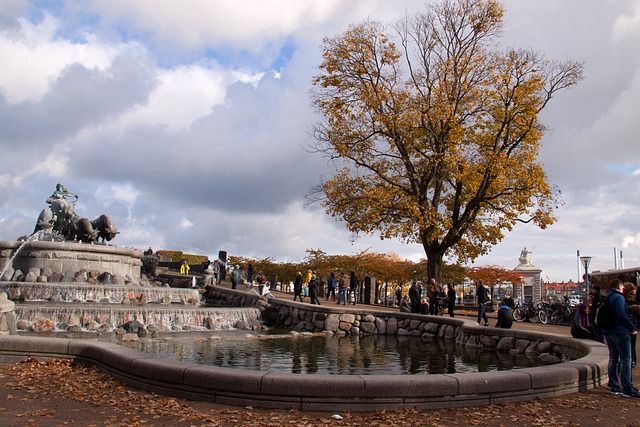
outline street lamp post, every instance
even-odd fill
[[[589,296],[589,282],[588,269],[590,262],[592,258],[591,256],[580,256],[580,259],[583,265],[585,272],[585,292],[586,290],[585,302],[588,300]]]

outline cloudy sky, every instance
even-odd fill
[[[342,225],[325,215],[319,206],[304,206],[304,194],[330,169],[325,160],[305,150],[314,118],[308,92],[320,61],[321,38],[341,33],[348,24],[370,18],[391,23],[424,7],[419,0],[180,0],[86,0],[48,1],[2,0],[0,8],[0,232],[2,241],[31,233],[38,214],[59,181],[79,197],[75,212],[92,219],[103,213],[110,214],[121,233],[112,243],[127,247],[169,249],[215,256],[222,249],[233,255],[296,261],[305,258],[307,248],[319,248],[330,254],[352,254],[366,249],[382,253],[392,252],[416,261],[424,256],[421,247],[364,236],[353,243]],[[577,251],[594,257],[590,271],[614,267],[614,247],[623,252],[625,267],[640,266],[640,16],[640,0],[508,0],[503,44],[542,51],[549,59],[573,59],[585,62],[585,79],[575,88],[558,94],[542,116],[549,129],[540,152],[551,182],[562,188],[565,205],[558,210],[558,222],[544,231],[532,225],[520,225],[489,253],[474,264],[494,264],[513,269],[523,246],[533,251],[533,261],[550,280],[578,279]]]

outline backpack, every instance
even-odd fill
[[[595,316],[594,323],[597,328],[604,329],[608,329],[612,328],[615,324],[615,320],[610,302],[608,296],[600,299],[595,308]]]

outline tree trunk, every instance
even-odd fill
[[[428,248],[423,243],[423,247],[425,248],[425,253],[427,256],[427,281],[430,281],[431,278],[435,278],[438,283],[441,283],[441,270],[444,254],[444,252],[436,251]]]

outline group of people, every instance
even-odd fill
[[[612,394],[640,400],[640,396],[632,381],[632,368],[637,366],[636,344],[637,340],[637,331],[640,326],[640,305],[636,302],[637,287],[632,283],[623,281],[619,279],[613,279],[605,296],[601,296],[601,288],[595,284],[590,293],[590,305],[584,304],[579,305],[571,327],[572,335],[577,338],[593,339],[603,341],[607,344],[609,352],[608,369],[609,381],[608,385]],[[606,298],[609,306],[608,316],[612,317],[607,327],[597,328],[595,324],[596,308],[600,306],[601,298]]]
[[[359,284],[359,280],[356,274],[352,271],[349,276],[343,271],[338,279],[333,271],[331,272],[326,284],[327,286],[326,301],[335,300],[337,304],[356,304],[357,294]],[[321,305],[318,296],[320,292],[320,288],[324,286],[324,282],[320,276],[315,271],[309,270],[304,278],[302,273],[298,271],[294,283],[294,301],[298,300],[304,303],[304,297],[309,296],[311,304]]]
[[[453,285],[449,283],[446,285],[446,289],[440,286],[436,280],[432,278],[429,283],[424,296],[420,285],[416,282],[412,283],[408,295],[401,296],[401,290],[396,291],[396,297],[400,299],[399,307],[401,312],[438,315],[444,311],[440,309],[441,305],[446,304],[447,310],[450,317],[454,317],[454,312],[456,300],[456,293]],[[483,285],[482,281],[477,281],[478,325],[484,320],[484,326],[489,326],[489,322],[485,308],[487,304],[491,302],[490,289]],[[505,298],[501,303],[497,315],[498,320],[495,327],[502,328],[511,328],[513,324],[513,313],[514,303],[512,298]]]
[[[491,297],[491,291],[487,286],[483,284],[482,280],[478,280],[476,292],[478,308],[477,321],[479,326],[483,321],[485,326],[489,326],[489,322],[485,307],[492,302]],[[497,320],[495,326],[497,328],[509,329],[513,326],[514,316],[513,318],[514,303],[513,299],[509,297],[504,297],[500,303],[497,313]]]
[[[413,282],[407,295],[401,296],[402,291],[399,289],[396,293],[396,297],[400,299],[399,307],[401,312],[418,313],[436,315],[440,315],[443,310],[443,305],[446,304],[449,316],[454,318],[454,313],[456,298],[456,293],[454,287],[451,283],[446,284],[446,290],[433,278],[431,278],[423,296],[423,290],[418,282]]]

